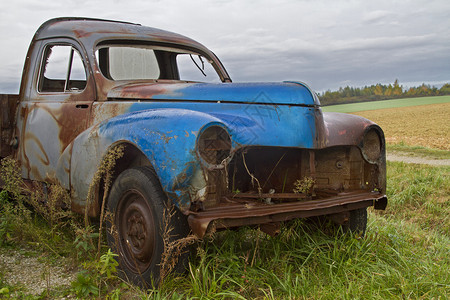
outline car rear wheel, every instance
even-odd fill
[[[363,207],[365,208],[362,208],[350,211],[350,215],[348,221],[343,226],[344,231],[349,231],[355,234],[357,234],[361,236],[364,236],[366,230],[367,224],[367,207]]]

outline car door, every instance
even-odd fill
[[[34,75],[27,98],[22,101],[20,105],[17,126],[19,141],[18,158],[21,164],[22,176],[29,179],[62,184],[65,188],[70,188],[71,148],[71,143],[77,136],[87,128],[92,104],[95,99],[94,81],[90,73],[81,47],[71,40],[65,39],[59,39],[48,42],[42,42],[38,48],[39,53],[36,57]]]

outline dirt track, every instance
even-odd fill
[[[433,159],[425,157],[415,156],[411,156],[403,155],[400,153],[387,153],[387,160],[390,161],[401,161],[406,163],[425,164],[435,166],[450,166],[450,159]]]

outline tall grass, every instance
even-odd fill
[[[100,252],[107,249],[102,243],[101,226],[92,225],[81,216],[70,211],[70,197],[67,191],[58,185],[36,183],[31,187],[24,183],[19,174],[19,169],[15,160],[8,158],[1,159],[0,174],[4,190],[0,191],[0,246],[11,249],[20,248],[31,248],[43,252],[42,257],[51,256],[67,265],[68,261],[74,265],[82,265],[84,270],[78,274],[77,280],[73,283],[73,291],[76,295],[85,297],[95,294],[100,296],[102,291],[108,291],[108,284],[118,278],[111,271],[116,272],[114,256],[110,251],[100,256]],[[50,288],[39,296],[26,294],[21,286],[9,286],[4,283],[5,276],[0,267],[0,299],[7,298],[16,298],[37,299],[52,298],[58,295],[68,293],[57,289],[50,292]],[[45,269],[52,259],[43,263]],[[98,248],[94,243],[98,239]],[[48,274],[49,279],[53,274]]]
[[[386,212],[382,214],[385,218],[399,220],[420,226],[424,230],[428,230],[448,236],[450,228],[450,167],[435,167],[424,165],[412,164],[408,164],[400,162],[394,163],[388,163],[388,196],[391,200]]]
[[[357,239],[349,235],[341,236],[331,236],[319,231],[311,231],[309,226],[300,221],[286,229],[276,238],[261,237],[259,231],[244,229],[237,232],[225,232],[219,235],[221,241],[207,242],[202,246],[198,259],[191,261],[189,276],[173,278],[172,282],[167,281],[160,291],[169,297],[174,291],[189,298],[220,298],[241,297],[249,299],[259,298],[294,299],[303,298],[322,299],[387,298],[416,298],[447,297],[449,290],[448,269],[448,238],[443,240],[435,234],[426,238],[427,244],[417,245],[414,236],[419,228],[410,227],[401,222],[384,222],[372,217],[369,226],[369,231],[365,238]],[[259,245],[256,249],[254,240],[259,238]]]
[[[395,298],[436,299],[447,299],[450,295],[450,239],[448,227],[449,203],[449,168],[412,165],[401,163],[388,163],[388,186],[389,206],[385,212],[370,211],[367,234],[363,239],[347,234],[338,234],[329,228],[317,229],[313,224],[300,220],[283,227],[279,236],[270,238],[256,229],[243,229],[216,233],[214,240],[201,243],[196,256],[191,259],[188,275],[168,278],[159,289],[147,294],[148,298],[155,299],[162,297],[175,298],[180,297],[187,298],[222,299],[226,298],[265,299],[352,299],[356,298],[387,299]]]
[[[73,236],[68,225],[71,216],[76,220],[76,216],[69,211],[61,208],[67,198],[61,194],[61,190],[56,187],[49,186],[48,198],[43,196],[41,187],[36,187],[34,191],[27,189],[20,177],[15,161],[8,159],[3,159],[1,162],[0,176],[5,184],[0,194],[0,222],[2,229],[0,229],[0,244],[11,245],[23,243],[24,244],[37,246],[45,251],[49,251],[60,256],[64,256],[68,254],[73,244]],[[52,204],[51,208],[47,207],[47,203]]]
[[[436,167],[388,162],[388,190],[389,204],[386,211],[369,211],[369,221],[366,235],[362,238],[348,233],[336,232],[334,227],[320,227],[305,220],[298,220],[283,226],[279,235],[273,238],[255,229],[245,228],[235,231],[218,232],[211,237],[197,244],[197,250],[192,253],[186,274],[168,274],[158,288],[142,290],[135,287],[116,284],[114,294],[121,298],[160,299],[350,299],[448,299],[450,295],[450,258],[449,209],[450,167]],[[7,228],[13,240],[15,231]],[[1,224],[5,213],[3,209],[0,219]]]

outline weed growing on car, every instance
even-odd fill
[[[293,192],[295,193],[308,194],[310,193],[312,187],[314,186],[315,182],[313,178],[305,176],[302,180],[299,179],[295,181],[294,186]]]
[[[103,225],[105,218],[105,207],[108,194],[112,183],[113,175],[113,170],[116,164],[116,161],[123,156],[124,152],[124,145],[118,145],[107,152],[96,172],[90,185],[88,190],[87,201],[84,218],[85,222],[85,227],[89,227],[88,208],[92,205],[92,201],[95,199],[94,194],[99,191],[100,185],[103,189],[103,197],[101,203],[101,207],[99,223],[99,231],[97,249],[97,257],[100,255],[101,241]]]
[[[168,275],[173,271],[179,260],[181,256],[186,254],[187,251],[189,251],[189,246],[198,241],[199,240],[195,235],[191,234],[185,237],[177,239],[172,239],[172,233],[174,229],[171,225],[170,219],[174,217],[175,213],[175,209],[172,205],[171,208],[167,209],[164,213],[163,220],[162,237],[164,245],[164,250],[162,256],[160,267],[160,281],[163,282]]]

